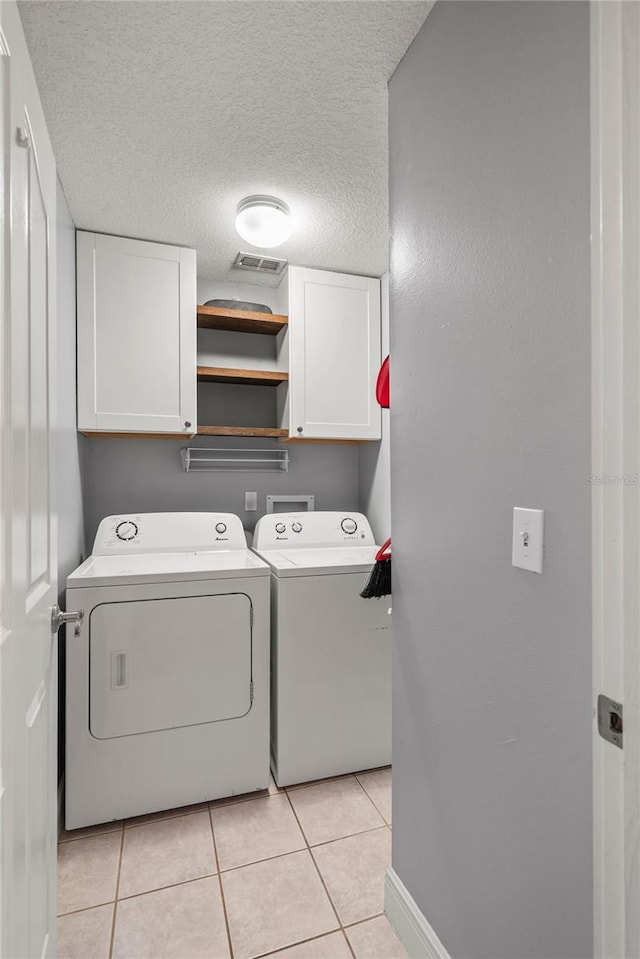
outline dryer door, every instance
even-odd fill
[[[106,603],[92,609],[89,627],[90,661],[90,732],[99,740],[236,718],[246,715],[251,705],[252,654],[251,601],[244,593]]]

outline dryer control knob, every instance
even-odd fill
[[[301,523],[299,522],[293,522],[292,525],[292,531],[296,533],[300,533],[301,532],[303,528]]]
[[[277,533],[283,533],[287,530],[285,524],[281,523],[277,523],[275,526],[275,529]]]
[[[342,520],[341,525],[342,530],[347,534],[352,535],[357,531],[357,524],[355,520],[348,517]]]
[[[216,524],[215,529],[218,534],[222,534],[226,532],[227,531],[227,527],[225,523],[221,522],[220,522]]]
[[[138,533],[138,527],[136,522],[126,520],[119,523],[116,528],[116,534],[119,539],[123,541],[128,541],[134,539]]]

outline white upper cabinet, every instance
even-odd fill
[[[381,357],[380,283],[378,279],[296,267],[291,267],[288,274],[289,344],[290,371],[288,415],[291,438],[351,440],[374,440],[381,438],[381,412],[375,398],[375,385]]]
[[[196,251],[161,244],[79,231],[77,235],[78,389],[78,428],[83,431],[189,435],[196,431]]]

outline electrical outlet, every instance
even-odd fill
[[[257,511],[257,491],[245,491],[245,511]]]

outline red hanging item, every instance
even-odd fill
[[[361,598],[378,598],[389,595],[391,591],[391,539],[387,539],[383,545],[377,551],[373,568],[365,586],[360,594]],[[382,408],[389,409],[389,355],[383,362],[377,378],[376,389],[376,400]]]
[[[379,405],[383,408],[389,408],[389,355],[383,362],[378,375],[376,386],[376,398]]]
[[[391,540],[389,537],[376,553],[375,560],[378,561],[386,560],[391,558]]]
[[[380,547],[375,556],[375,560],[374,565],[366,584],[360,595],[363,598],[380,598],[391,594],[391,539],[387,539],[385,543]]]

